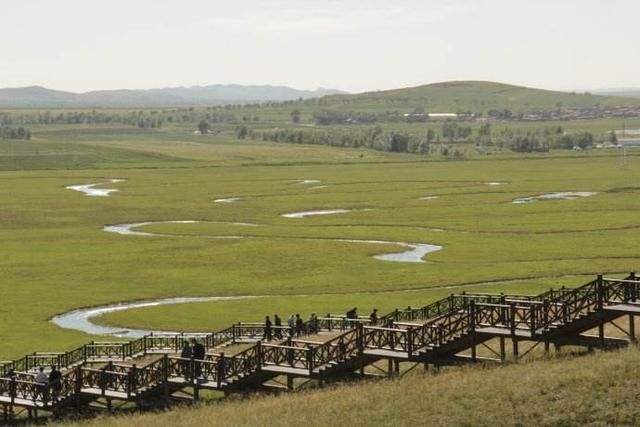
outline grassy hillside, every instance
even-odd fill
[[[492,82],[474,81],[453,81],[392,90],[366,93],[355,95],[339,95],[322,98],[330,105],[341,105],[346,109],[357,111],[391,110],[398,108],[422,108],[431,112],[455,112],[459,110],[478,112],[486,112],[493,109],[510,109],[517,112],[523,112],[535,110],[551,110],[561,106],[565,108],[575,108],[579,107],[639,105],[640,100],[619,97],[569,93],[537,89]]]
[[[136,425],[173,426],[211,425],[213,419],[218,426],[324,426],[336,424],[351,426],[387,425],[404,426],[430,425],[435,426],[554,426],[637,425],[640,420],[640,408],[637,404],[637,397],[640,390],[636,369],[640,359],[640,352],[636,347],[613,353],[598,353],[582,357],[571,356],[485,369],[473,367],[455,369],[435,375],[422,373],[400,380],[357,384],[289,395],[240,399],[220,404],[191,408],[184,408],[162,413],[99,419],[70,425],[88,427],[115,427]]]

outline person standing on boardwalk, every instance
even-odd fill
[[[353,320],[357,319],[357,307],[354,307],[354,308],[346,312],[345,319],[343,327],[345,329],[350,328],[355,326]]]
[[[293,337],[295,332],[295,319],[293,314],[292,313],[288,319],[289,337]]]
[[[48,382],[50,387],[52,400],[54,403],[58,401],[60,394],[62,386],[62,374],[55,365],[52,365],[50,373],[48,378]]]
[[[311,333],[317,333],[318,331],[318,320],[317,316],[315,312],[314,312],[310,314],[308,321],[309,326],[308,326],[310,334]]]
[[[202,363],[201,361],[205,359],[206,354],[206,350],[204,345],[192,338],[193,352],[193,356],[195,360],[195,364],[194,368],[195,378],[198,378],[202,376]]]
[[[282,323],[281,318],[277,315],[279,314],[275,314],[274,317],[274,324],[275,328],[274,335],[276,339],[282,339],[282,333],[281,329],[282,327]]]
[[[38,386],[39,392],[41,396],[42,400],[46,400],[48,382],[49,378],[47,374],[44,371],[44,367],[40,366],[37,374],[34,380],[39,384]]]
[[[295,322],[296,336],[299,337],[303,334],[304,330],[304,323],[300,315],[301,314],[296,314]]]
[[[370,323],[372,325],[376,325],[378,321],[377,309],[375,307],[369,317]]]
[[[272,340],[272,323],[268,314],[265,318],[263,340],[270,341]]]
[[[193,350],[189,342],[185,339],[183,346],[180,356],[183,360],[182,361],[182,369],[185,380],[189,380],[191,376],[191,359],[193,355]]]

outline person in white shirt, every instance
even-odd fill
[[[36,376],[36,382],[43,384],[47,384],[48,382],[48,376],[49,375],[45,374],[44,369],[43,367],[39,367],[39,370]]]
[[[34,380],[39,384],[38,388],[40,392],[40,395],[43,401],[47,401],[48,389],[48,381],[49,377],[44,371],[44,367],[41,366]]]

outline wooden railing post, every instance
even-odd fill
[[[101,370],[99,382],[99,387],[101,391],[101,396],[105,396],[106,393],[107,381],[106,367],[103,367]]]
[[[471,300],[469,303],[468,309],[468,313],[470,317],[469,330],[468,332],[473,333],[475,332],[476,324],[476,310],[475,301]]]
[[[471,335],[471,358],[474,363],[476,360],[476,335],[475,337],[476,324],[477,308],[474,300],[471,300],[469,306],[469,314],[470,318],[469,325],[469,332]]]
[[[77,398],[81,392],[83,381],[83,375],[82,366],[77,366],[75,370],[76,370],[75,387],[74,391]]]
[[[531,305],[530,304],[529,309],[531,311],[530,322],[531,322],[530,327],[531,337],[533,337],[536,335],[537,325],[537,306],[535,305]]]
[[[263,354],[262,347],[260,339],[256,344],[257,370],[257,377],[259,382],[260,380],[260,375],[264,361],[263,358]]]
[[[549,299],[544,299],[543,304],[543,327],[545,331],[549,330],[550,323],[549,318],[549,313],[551,305],[550,304]]]
[[[602,309],[604,305],[604,284],[603,275],[598,273],[597,278],[596,284],[597,300],[597,306],[598,310],[602,310]]]
[[[632,283],[630,289],[630,293],[629,297],[630,301],[635,302],[637,298],[637,294],[638,284],[636,283]],[[629,276],[631,281],[636,281],[636,274],[635,272],[631,272]]]
[[[412,356],[413,352],[413,342],[414,332],[412,327],[408,327],[406,335],[407,345],[407,352],[409,360]]]
[[[195,358],[192,354],[189,359],[189,377],[192,384],[192,385],[196,382],[195,371]]]
[[[216,371],[217,389],[221,389],[222,384],[225,374],[225,356],[224,352],[221,352],[217,363]]]
[[[12,414],[13,412],[13,405],[14,407],[17,391],[16,377],[12,377],[10,383],[10,388],[9,392],[10,396],[10,403],[11,408],[10,410]]]
[[[364,375],[364,351],[365,347],[364,326],[360,323],[356,332],[356,342],[358,351],[359,365],[359,369],[360,375]]]
[[[129,372],[127,384],[127,399],[130,399],[135,385],[136,379],[137,368],[136,364],[133,364],[131,369]]]
[[[310,376],[313,375],[314,367],[314,359],[313,348],[309,343],[307,346],[307,352],[306,356],[307,360],[308,370]]]
[[[515,303],[511,302],[509,305],[510,317],[509,322],[510,332],[512,336],[515,336],[516,328],[516,320]]]

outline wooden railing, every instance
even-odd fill
[[[553,289],[536,296],[522,295],[472,293],[454,294],[423,307],[396,310],[381,317],[375,326],[367,318],[348,319],[343,316],[329,315],[304,324],[304,333],[335,331],[342,332],[326,342],[293,338],[288,327],[272,328],[272,334],[287,340],[276,343],[263,343],[264,325],[257,323],[239,323],[221,331],[211,333],[151,334],[132,341],[93,342],[66,352],[49,352],[31,353],[18,360],[0,362],[0,396],[50,405],[53,400],[63,400],[76,396],[84,389],[99,390],[100,394],[121,393],[128,398],[156,387],[172,378],[183,378],[194,384],[196,373],[204,382],[217,384],[220,389],[242,378],[272,367],[294,368],[312,377],[331,366],[336,366],[372,350],[385,350],[391,353],[377,352],[380,357],[406,357],[410,359],[419,352],[434,350],[483,328],[499,328],[514,335],[524,331],[527,337],[536,337],[563,325],[567,325],[609,305],[636,302],[640,294],[640,281],[632,274],[623,280],[600,277],[580,287]],[[206,360],[186,359],[168,355],[180,351],[183,345],[194,338],[211,348],[242,340],[257,342],[243,351],[230,356],[223,353],[207,354]],[[32,372],[37,366],[54,366],[67,369],[58,385],[37,384]],[[154,352],[165,355],[143,367],[116,362]],[[89,366],[91,362],[109,362],[100,369]]]

